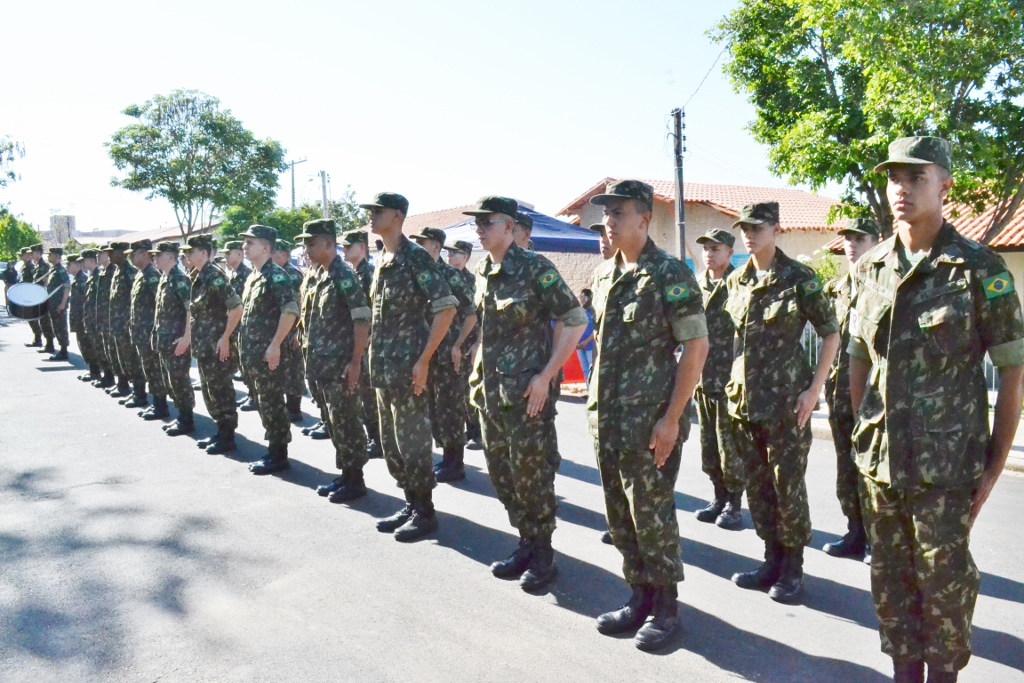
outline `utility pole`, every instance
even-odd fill
[[[322,192],[322,210],[323,218],[330,218],[329,206],[327,196],[327,185],[328,179],[327,172],[322,170],[320,172]]]
[[[299,160],[293,160],[289,162],[291,169],[291,207],[293,211],[296,207],[295,180],[295,165],[308,161],[304,158]]]
[[[683,172],[683,154],[686,150],[685,145],[685,137],[682,132],[685,128],[685,111],[681,108],[677,108],[671,111],[674,124],[674,148],[676,195],[676,213],[680,259],[686,261],[685,216],[684,187]]]

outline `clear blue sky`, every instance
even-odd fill
[[[329,171],[335,196],[350,184],[362,200],[383,189],[401,192],[411,200],[411,214],[469,203],[484,194],[510,194],[552,213],[605,175],[670,179],[673,166],[666,135],[670,109],[684,104],[721,51],[704,33],[735,3],[729,2],[466,2],[228,2],[185,0],[174,3],[103,2],[11,2],[0,9],[8,58],[4,71],[0,131],[24,143],[28,155],[15,165],[22,179],[0,193],[0,200],[41,228],[52,211],[76,214],[79,229],[147,229],[174,223],[168,204],[109,187],[115,171],[103,147],[113,131],[130,121],[119,113],[126,106],[184,86],[216,96],[256,135],[280,140],[290,157],[310,159],[295,170],[299,199],[318,200],[317,170]],[[687,181],[782,186],[786,182],[768,173],[764,151],[744,129],[754,112],[723,76],[720,62],[687,109],[689,148],[686,164]],[[282,175],[279,204],[290,202],[288,173]]]

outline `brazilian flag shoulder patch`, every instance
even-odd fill
[[[354,284],[352,278],[347,277],[338,281],[338,286],[340,291],[345,292],[351,289]]]
[[[283,273],[275,273],[271,278],[273,282],[279,284],[286,281],[289,277]]]
[[[427,271],[421,271],[416,277],[416,282],[422,286],[427,284],[432,280],[431,274]]]
[[[226,283],[225,279],[222,277],[217,277],[212,283],[214,287],[221,287],[225,285]]]
[[[560,279],[556,269],[549,269],[542,275],[540,277],[538,281],[542,288],[547,288],[555,284]]]
[[[983,280],[983,288],[987,299],[992,299],[1015,291],[1009,272],[1004,272],[987,279]]]
[[[682,283],[677,283],[667,286],[665,289],[665,298],[667,302],[672,303],[687,299],[690,293],[686,285]]]
[[[450,286],[454,287],[458,287],[461,283],[461,275],[455,274],[449,278],[449,282]]]
[[[811,295],[822,291],[823,287],[821,280],[816,276],[800,285],[805,295]]]

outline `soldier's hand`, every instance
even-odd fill
[[[679,425],[678,421],[672,421],[662,417],[656,424],[651,434],[649,445],[649,449],[654,451],[654,463],[656,467],[660,468],[664,466],[675,445],[679,435]]]
[[[230,341],[221,337],[216,347],[216,352],[220,361],[225,363],[230,357],[231,352],[230,349]]]
[[[458,345],[457,345],[452,348],[451,357],[455,372],[459,372],[462,358],[462,354],[461,350]]]
[[[538,374],[531,379],[527,389],[523,395],[527,400],[527,407],[526,412],[529,417],[535,417],[542,411],[547,401],[551,380],[542,374]]]
[[[420,359],[414,365],[412,371],[412,378],[413,392],[415,396],[421,395],[425,389],[428,377],[429,364]]]
[[[297,333],[291,340],[291,348],[294,350],[299,350],[301,347],[301,341]]]
[[[350,394],[355,394],[358,389],[361,369],[361,364],[352,359],[346,366],[343,376],[347,381],[347,389]]]
[[[796,407],[793,412],[797,415],[797,426],[802,429],[806,425],[818,403],[818,396],[810,390],[801,393],[798,398]]]
[[[973,525],[981,510],[988,498],[997,480],[997,476],[992,476],[989,471],[985,471],[977,488],[972,494],[971,507],[969,519],[969,528],[973,528]]]
[[[272,371],[276,370],[280,362],[281,351],[280,346],[272,343],[267,349],[265,353],[265,359],[267,362],[269,370]]]
[[[176,345],[174,351],[174,356],[182,356],[188,349],[190,344],[190,340],[185,337],[180,337],[175,343]]]

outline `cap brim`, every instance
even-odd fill
[[[459,247],[451,246],[442,246],[442,249],[449,251],[456,252],[467,253],[467,250]]]
[[[750,219],[738,220],[732,224],[732,228],[736,228],[741,226],[745,224],[750,225],[761,225],[771,222],[765,219],[760,219],[748,218]]]
[[[382,208],[389,208],[377,203],[368,203],[366,204],[358,204],[359,208],[363,209]]]
[[[602,223],[596,223],[591,225],[587,228],[591,231],[599,233],[603,233],[606,226]]]
[[[148,250],[149,255],[157,255],[160,253],[164,253],[159,250],[154,249],[152,250]],[[173,253],[171,252],[165,252],[168,253]]]
[[[242,232],[237,234],[241,237],[246,237],[255,238],[259,239],[259,236],[247,231],[246,232]]]
[[[486,216],[501,212],[499,212],[484,210],[469,210],[461,212],[465,215],[474,216]]]
[[[935,164],[934,161],[910,157],[898,157],[896,158],[891,158],[877,165],[874,169],[875,172],[879,172],[894,164],[923,165]]]
[[[842,236],[849,234],[867,235],[870,236],[874,235],[874,233],[855,228],[844,228],[837,231],[837,235]]]
[[[316,235],[308,233],[301,233],[297,235],[296,235],[295,239],[296,241],[303,240],[316,236]]]
[[[632,199],[633,197],[615,194],[600,194],[593,197],[589,200],[591,204],[598,205],[605,205],[609,200]]]
[[[712,243],[716,244],[720,244],[724,246],[730,246],[725,243],[706,235],[696,238],[695,242],[698,244]]]

